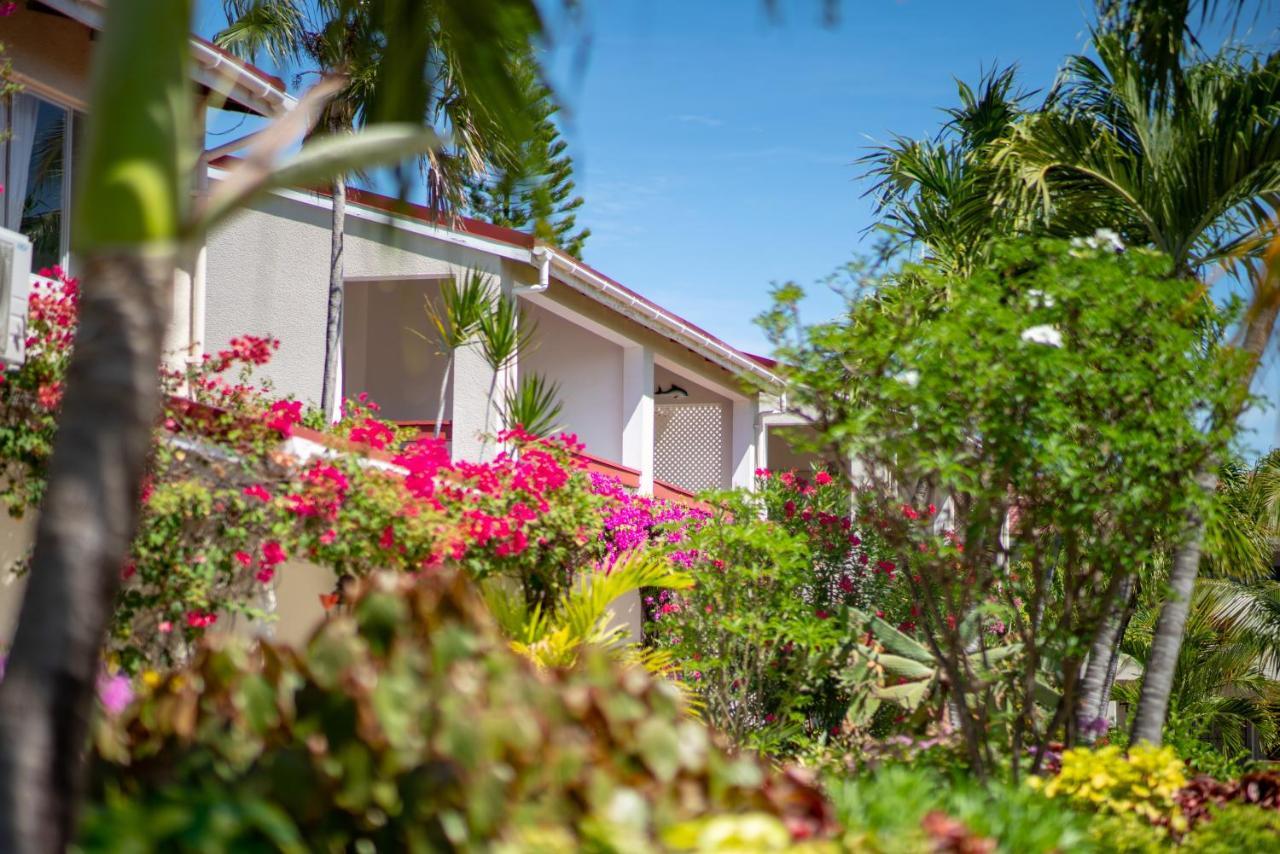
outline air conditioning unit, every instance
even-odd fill
[[[25,359],[25,345],[27,334],[27,317],[31,280],[32,247],[28,238],[19,233],[0,228],[0,332],[4,333],[0,344],[0,358],[6,367],[14,367],[22,364]]]

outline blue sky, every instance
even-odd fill
[[[751,319],[767,305],[771,282],[795,280],[815,294],[805,309],[814,320],[833,312],[837,302],[814,283],[871,246],[864,230],[874,221],[857,158],[892,135],[921,136],[935,133],[942,119],[938,108],[955,103],[955,77],[974,82],[984,68],[1016,63],[1026,89],[1048,88],[1066,55],[1084,49],[1092,0],[844,0],[837,25],[823,26],[820,0],[777,0],[779,16],[771,18],[760,0],[587,0],[581,24],[562,30],[549,56],[550,73],[566,106],[563,122],[584,204],[578,220],[593,230],[584,253],[588,263],[739,347],[765,353],[768,347]],[[1280,444],[1280,419],[1275,411],[1250,417],[1258,446]],[[1280,372],[1275,358],[1257,388],[1273,400],[1280,397]],[[207,33],[221,24],[214,3],[202,2],[200,29]]]

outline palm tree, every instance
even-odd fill
[[[1213,414],[1210,430],[1228,430],[1247,403],[1249,384],[1274,330],[1280,306],[1280,267],[1263,259],[1280,184],[1280,53],[1261,61],[1233,51],[1177,67],[1167,79],[1143,63],[1141,51],[1121,31],[1096,32],[1097,61],[1081,56],[1071,58],[1060,82],[1041,111],[1015,124],[1008,138],[999,143],[996,158],[1006,180],[1003,199],[1018,209],[1033,205],[1048,230],[1070,234],[1088,233],[1103,225],[1114,229],[1129,242],[1152,246],[1171,256],[1178,276],[1202,278],[1212,266],[1225,266],[1243,270],[1254,291],[1236,346],[1247,360],[1234,402]],[[1175,553],[1169,577],[1171,592],[1153,640],[1133,740],[1159,743],[1182,635],[1201,558],[1205,528],[1204,514],[1194,507],[1187,511],[1181,544]],[[1206,497],[1214,491],[1216,461],[1207,458],[1193,475]]]
[[[343,134],[368,122],[387,97],[379,92],[384,57],[373,4],[340,0],[223,0],[230,25],[215,37],[217,45],[251,60],[263,55],[278,64],[300,66],[308,73],[343,76],[345,85],[326,107],[316,129],[319,134]],[[454,140],[454,152],[431,151],[421,159],[429,202],[438,209],[452,209],[461,203],[465,179],[508,148],[508,138],[523,139],[525,121],[482,106],[466,79],[467,68],[489,75],[493,70],[455,50],[433,4],[414,4],[424,15],[417,21],[424,44],[420,59],[430,87],[420,105],[424,113],[410,119],[447,127]],[[343,309],[344,277],[343,262],[347,176],[339,176],[332,184],[332,230],[321,409],[327,414],[333,411],[339,383],[338,370]],[[514,69],[505,70],[513,88],[518,89]],[[489,60],[507,64],[498,55]]]
[[[1008,206],[993,206],[994,183],[998,176],[991,163],[992,146],[1020,114],[1027,93],[1015,89],[1015,68],[984,73],[975,88],[957,81],[960,106],[945,110],[950,119],[935,138],[920,140],[897,137],[891,143],[877,147],[859,161],[869,166],[867,176],[875,182],[867,194],[873,198],[882,222],[875,226],[889,234],[891,252],[914,245],[923,249],[928,262],[956,275],[968,275],[982,259],[991,240],[1014,231],[1016,221]]]
[[[1246,584],[1222,580],[1200,579],[1194,592],[1170,698],[1170,710],[1184,721],[1194,722],[1197,730],[1227,753],[1236,754],[1243,750],[1245,727],[1251,725],[1266,750],[1280,742],[1280,685],[1274,665],[1280,648],[1280,584],[1270,580]],[[1123,645],[1124,652],[1140,659],[1149,655],[1161,610],[1158,596],[1150,596],[1138,606]],[[1117,696],[1130,703],[1138,700],[1136,686],[1122,685]]]

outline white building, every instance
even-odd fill
[[[476,458],[494,449],[479,438],[504,424],[500,388],[531,372],[559,385],[562,425],[584,442],[590,468],[610,473],[641,492],[687,500],[698,489],[752,485],[757,467],[807,467],[809,460],[792,453],[781,435],[802,421],[779,410],[784,388],[769,361],[744,353],[602,273],[528,235],[469,220],[442,221],[430,211],[370,193],[350,192],[345,235],[345,306],[342,341],[342,393],[349,398],[366,391],[391,420],[422,425],[435,421],[444,359],[428,339],[424,301],[437,297],[441,283],[478,269],[489,274],[495,288],[517,299],[536,329],[531,346],[498,378],[474,347],[457,352],[442,419],[457,457]],[[186,260],[176,283],[168,347],[171,360],[197,359],[242,334],[275,335],[283,345],[265,372],[278,392],[315,403],[320,398],[327,314],[331,204],[325,195],[298,190],[273,193],[231,218]],[[35,245],[34,269],[58,263],[75,272],[68,218],[95,32],[101,28],[103,0],[44,0],[21,5],[0,23],[0,36],[23,92],[0,106],[0,127],[12,136],[0,149],[0,182],[5,185],[0,225],[29,235]],[[200,122],[213,106],[260,116],[273,116],[295,105],[281,81],[193,36],[193,90]],[[233,167],[234,143],[204,154],[192,192],[204,193]],[[25,548],[26,531],[0,531],[0,551],[10,558]],[[8,611],[0,594],[0,629],[8,630]]]
[[[563,406],[560,421],[584,443],[593,463],[646,492],[682,495],[708,487],[751,486],[754,469],[768,465],[771,445],[776,463],[800,463],[769,430],[798,420],[775,410],[783,387],[770,362],[742,352],[589,266],[524,234],[467,219],[443,221],[428,210],[355,190],[349,198],[345,244],[346,302],[343,324],[342,390],[345,397],[367,392],[391,420],[413,423],[435,422],[444,359],[428,339],[424,301],[437,296],[441,282],[477,268],[490,274],[496,287],[517,298],[536,329],[531,345],[497,381],[474,348],[457,353],[443,418],[458,457],[482,454],[480,435],[503,424],[499,389],[531,371],[558,385]],[[320,397],[327,304],[331,205],[327,196],[299,189],[262,198],[209,236],[207,246],[188,260],[176,286],[168,349],[175,362],[220,348],[239,333],[272,334],[283,341],[278,356],[265,372],[279,392],[314,402]],[[35,269],[57,262],[74,270],[68,216],[95,29],[101,26],[103,0],[46,0],[25,5],[0,22],[0,34],[24,92],[0,108],[0,127],[13,133],[1,159],[6,192],[3,226],[30,234],[36,245]],[[206,110],[210,103],[251,114],[273,115],[294,105],[279,80],[193,36],[194,93]],[[202,193],[227,174],[235,144],[207,153],[215,158],[194,190]]]

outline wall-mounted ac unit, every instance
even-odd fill
[[[27,317],[31,278],[32,245],[23,234],[0,228],[0,331],[4,338],[0,341],[0,358],[7,367],[21,365],[25,359],[25,345],[27,334]]]

